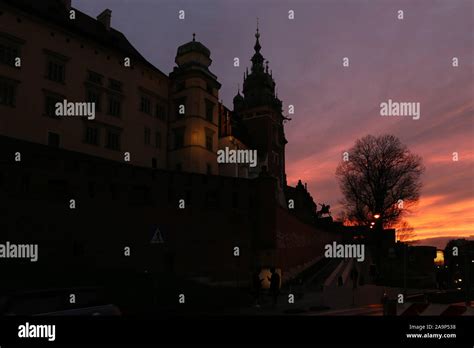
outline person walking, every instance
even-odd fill
[[[271,273],[272,273],[271,277],[267,277],[270,282],[270,295],[272,299],[272,306],[274,307],[277,305],[278,297],[280,289],[280,277],[278,273],[276,272],[275,268],[271,268]]]
[[[254,272],[252,276],[252,287],[254,298],[254,303],[255,307],[260,307],[260,301],[262,285],[263,279],[260,278],[260,270],[258,267]]]

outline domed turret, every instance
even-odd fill
[[[195,40],[195,33],[193,33],[193,40],[189,42],[178,47],[177,56],[181,56],[188,53],[193,52],[197,52],[202,54],[210,58],[210,50],[200,42],[196,41]]]
[[[240,88],[238,88],[238,92],[236,96],[233,99],[234,111],[239,111],[242,107],[244,104],[244,99],[242,95],[240,93]]]
[[[197,63],[206,67],[209,67],[212,61],[210,57],[210,50],[200,42],[195,40],[195,33],[193,33],[193,40],[189,42],[178,47],[177,54],[175,60],[176,64],[180,66],[187,63]]]

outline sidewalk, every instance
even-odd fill
[[[296,293],[294,303],[288,303],[289,293],[288,291],[285,292],[281,292],[278,301],[277,305],[274,309],[272,306],[271,299],[265,292],[260,302],[260,307],[252,307],[241,309],[241,314],[246,315],[277,315],[300,314],[307,312],[310,308],[317,309],[320,305],[322,297],[322,292],[307,293],[301,298],[297,298]],[[329,309],[327,306],[321,309]]]
[[[288,303],[289,295],[289,290],[280,293],[279,300],[276,308],[272,308],[271,299],[267,295],[262,297],[261,306],[242,309],[240,314],[255,315],[292,315],[315,313],[328,313],[343,310],[352,311],[363,308],[371,308],[365,311],[376,312],[380,309],[374,309],[380,305],[384,289],[383,287],[372,285],[365,285],[354,290],[348,287],[325,287],[323,291],[306,292],[299,298],[295,292],[294,303]],[[348,315],[357,315],[355,314],[345,314]]]

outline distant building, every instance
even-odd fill
[[[382,278],[381,282],[385,285],[400,287],[417,288],[435,288],[437,280],[436,267],[435,269],[436,248],[428,246],[411,246],[405,243],[398,242],[388,249],[388,253],[382,255],[380,261]]]
[[[444,265],[444,251],[439,249],[436,252],[436,257],[434,261],[435,265],[441,267],[445,266]]]
[[[474,286],[474,241],[463,239],[455,239],[448,242],[445,248],[444,252],[445,268],[447,273],[446,278],[447,285],[449,288],[453,288],[461,290],[465,290],[467,288],[473,290]]]

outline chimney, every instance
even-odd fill
[[[106,29],[106,30],[110,30],[111,18],[111,10],[109,9],[105,9],[104,11],[97,16],[97,20],[103,24]]]
[[[60,0],[60,1],[66,9],[68,11],[72,10],[71,9],[71,0]]]

